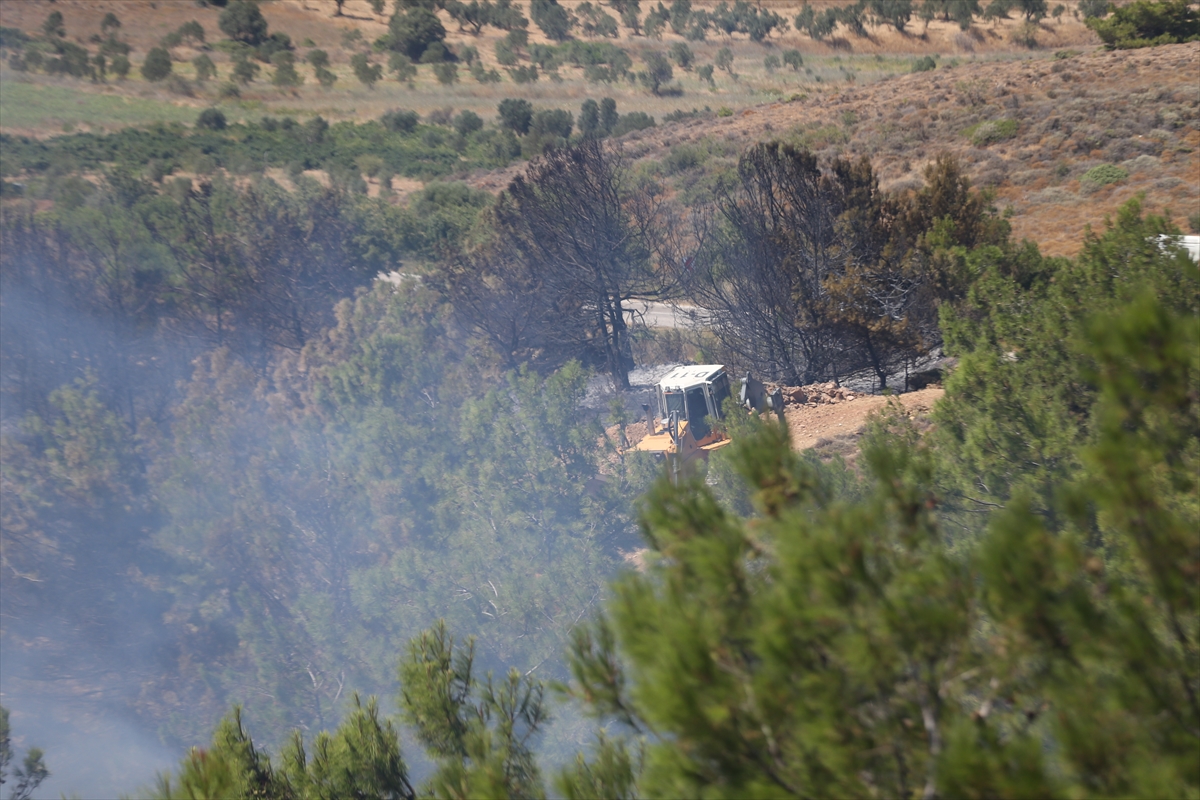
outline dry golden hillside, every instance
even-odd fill
[[[805,145],[823,155],[870,156],[885,187],[919,186],[925,165],[944,151],[958,156],[975,185],[994,189],[999,207],[1010,208],[1015,236],[1035,240],[1047,254],[1070,255],[1079,249],[1086,225],[1098,226],[1125,201],[1144,193],[1148,211],[1169,211],[1177,226],[1188,231],[1189,219],[1200,212],[1200,42],[1132,51],[1042,54],[1039,58],[1015,62],[968,62],[882,81],[750,108],[724,118],[686,120],[626,136],[627,150],[637,158],[660,163],[680,146],[719,145],[732,154],[756,141],[775,138]],[[1121,168],[1128,177],[1103,186],[1085,178],[1091,169],[1107,164]],[[520,166],[476,178],[476,184],[497,191]]]

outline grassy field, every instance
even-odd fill
[[[74,81],[53,85],[47,82],[6,76],[0,87],[0,128],[7,130],[32,130],[50,133],[78,130],[102,130],[157,121],[191,123],[195,120],[197,109],[179,104],[114,92],[104,93],[90,87],[79,87]]]
[[[1010,41],[1017,19],[977,26],[966,34],[953,24],[936,21],[927,26],[915,20],[903,35],[883,26],[869,28],[869,36],[858,38],[839,35],[818,42],[792,29],[759,45],[740,35],[729,39],[714,33],[704,42],[689,42],[698,66],[713,64],[719,49],[729,47],[734,57],[732,74],[716,70],[714,87],[699,79],[694,70],[674,69],[680,96],[656,97],[635,83],[596,84],[585,81],[579,68],[563,67],[557,81],[545,76],[533,84],[516,85],[495,62],[494,46],[504,33],[487,27],[478,37],[464,33],[442,12],[451,47],[476,46],[486,67],[500,70],[500,84],[478,84],[462,69],[460,83],[447,87],[436,82],[429,67],[422,66],[412,88],[386,78],[370,90],[356,80],[349,66],[350,57],[386,32],[387,15],[375,16],[366,0],[346,0],[343,17],[335,17],[333,0],[275,0],[261,4],[272,30],[289,33],[299,59],[316,47],[327,50],[339,80],[330,91],[317,86],[307,65],[298,67],[307,84],[295,90],[279,91],[266,80],[270,69],[242,91],[241,103],[220,102],[217,87],[228,80],[229,58],[216,50],[205,51],[217,63],[218,79],[207,84],[192,84],[184,95],[142,80],[136,68],[147,51],[182,23],[194,19],[204,27],[209,42],[219,39],[219,9],[176,0],[26,0],[0,3],[0,24],[36,33],[51,10],[62,12],[69,39],[87,47],[104,14],[112,10],[123,20],[119,36],[133,47],[134,70],[126,81],[98,85],[85,81],[15,73],[4,65],[0,75],[0,130],[39,136],[61,133],[63,125],[86,126],[137,125],[161,121],[191,121],[203,106],[218,105],[237,119],[262,114],[309,116],[319,114],[331,119],[368,119],[399,106],[425,113],[442,108],[468,109],[491,119],[500,100],[520,96],[538,105],[576,111],[585,98],[612,96],[623,112],[642,111],[659,119],[674,111],[708,107],[738,110],[798,94],[824,93],[853,84],[862,85],[910,71],[916,56],[935,53],[946,59],[989,61],[1034,58],[1038,53]],[[1037,33],[1042,49],[1091,44],[1094,36],[1069,12],[1055,20],[1047,18]],[[637,70],[648,51],[664,52],[683,37],[668,32],[659,41],[636,35],[623,26],[615,43],[629,52]],[[767,71],[763,59],[793,48],[803,53],[804,69]],[[200,51],[182,45],[174,49],[175,73],[188,80],[194,76],[190,62]],[[799,9],[798,2],[765,3],[789,21]],[[546,41],[531,23],[530,42]],[[24,102],[31,92],[45,95],[35,104]],[[345,34],[357,31],[361,38],[352,43]],[[712,8],[713,3],[696,2],[696,9]],[[117,96],[131,98],[127,104],[116,104]],[[563,0],[569,9],[579,0]],[[817,9],[830,3],[814,0]]]

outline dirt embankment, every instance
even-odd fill
[[[795,402],[790,398],[785,406],[784,417],[789,429],[793,448],[798,451],[815,448],[824,455],[840,454],[844,457],[852,457],[858,446],[857,441],[864,432],[872,414],[879,412],[892,402],[910,417],[919,420],[927,418],[936,403],[944,394],[944,389],[939,386],[932,386],[921,390],[893,396],[862,395],[840,389],[827,392],[813,392],[809,386],[806,401]],[[625,446],[635,446],[647,433],[647,425],[643,420],[625,426]],[[620,430],[617,425],[607,430],[608,440],[619,443]]]
[[[890,403],[895,403],[911,417],[924,418],[931,412],[935,403],[945,394],[941,387],[930,387],[917,391],[888,397],[855,395],[853,400],[843,400],[815,405],[793,404],[785,407],[785,416],[794,449],[799,451],[814,448],[842,453],[848,446],[854,449],[858,438],[864,431],[871,415],[881,410]]]

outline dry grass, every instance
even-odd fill
[[[560,69],[561,83],[545,78],[532,85],[517,86],[505,76],[501,84],[479,85],[462,70],[463,82],[448,88],[437,83],[428,68],[422,68],[413,90],[387,79],[370,91],[357,82],[347,64],[354,51],[343,48],[342,31],[358,28],[367,44],[386,32],[387,15],[375,16],[366,0],[347,0],[342,17],[334,17],[334,0],[276,0],[261,7],[273,30],[288,32],[302,56],[308,42],[328,52],[339,81],[331,92],[316,86],[307,67],[300,67],[309,83],[295,92],[279,92],[262,79],[243,92],[242,102],[221,104],[228,117],[244,118],[267,114],[322,115],[334,119],[371,119],[399,105],[424,113],[447,106],[472,110],[489,119],[501,99],[518,95],[540,105],[576,109],[588,97],[613,96],[623,111],[643,111],[657,118],[676,110],[708,106],[740,109],[801,92],[825,91],[831,86],[866,83],[909,71],[913,56],[927,53],[964,54],[964,42],[977,59],[1006,59],[1025,55],[1010,43],[1007,32],[1017,21],[979,28],[965,38],[955,25],[936,21],[926,29],[916,21],[905,34],[873,27],[869,38],[834,38],[821,43],[793,30],[760,46],[740,36],[730,40],[713,35],[708,42],[690,43],[700,65],[713,63],[720,47],[733,50],[736,78],[718,71],[714,90],[690,72],[675,70],[682,97],[654,97],[634,84],[588,84],[576,68]],[[198,20],[213,41],[221,37],[217,22],[221,10],[179,0],[56,0],[26,0],[0,3],[0,24],[36,32],[51,9],[63,12],[69,38],[86,45],[106,12],[113,11],[123,20],[121,35],[132,47],[135,64],[161,38],[187,20]],[[136,68],[128,81],[104,90],[186,108],[216,103],[215,84],[199,88],[196,99],[178,98],[140,80]],[[1068,14],[1061,23],[1047,22],[1041,35],[1047,48],[1095,42],[1091,33]],[[479,37],[464,33],[442,12],[451,46],[475,45],[489,68],[496,67],[493,47],[503,33],[487,27]],[[665,49],[682,38],[670,33],[657,42],[621,29],[619,42],[638,62],[645,51]],[[806,70],[797,73],[785,68],[770,75],[762,64],[766,54],[794,47],[803,53]],[[19,126],[22,133],[52,135],[66,122],[86,125],[87,119],[70,119],[69,108]],[[83,82],[38,76],[24,76],[37,85],[53,85],[85,94],[97,90]],[[177,73],[190,78],[192,51],[183,46],[175,50]],[[765,3],[790,21],[801,5],[797,2]],[[221,53],[211,52],[223,76],[229,59]],[[531,25],[531,42],[545,42],[538,28]],[[14,76],[4,69],[0,79],[13,80]],[[147,109],[145,122],[155,121],[151,109]],[[697,3],[696,8],[710,8],[714,3]],[[564,0],[572,8],[581,0]],[[818,10],[829,3],[816,0]],[[17,129],[0,121],[6,131]]]
[[[808,146],[825,157],[869,155],[885,188],[919,187],[924,167],[941,152],[955,154],[975,183],[994,190],[998,206],[1010,209],[1015,236],[1035,240],[1050,254],[1069,255],[1078,250],[1086,225],[1097,227],[1125,201],[1143,193],[1148,211],[1170,213],[1176,225],[1187,230],[1187,218],[1200,209],[1200,65],[1200,42],[1126,52],[1094,51],[1058,61],[1049,54],[1016,62],[964,62],[957,66],[755,108],[721,119],[684,121],[638,134],[634,152],[648,163],[660,163],[675,145],[717,141],[741,147],[763,139],[779,138]],[[978,146],[966,134],[981,122],[1016,120],[1014,137]],[[1088,169],[1102,163],[1120,165],[1130,173],[1125,181],[1095,188],[1082,178]]]

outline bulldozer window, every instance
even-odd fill
[[[684,397],[682,392],[664,392],[664,417],[669,417],[672,412],[677,412],[682,417],[686,417],[684,402]]]
[[[722,373],[715,379],[711,385],[711,393],[713,404],[712,417],[721,418],[722,414],[722,407],[724,402],[731,394],[729,379],[727,374]]]
[[[697,387],[686,391],[687,407],[687,417],[693,437],[698,441],[709,433],[709,426],[705,420],[708,413],[708,407],[704,392],[703,387]]]

